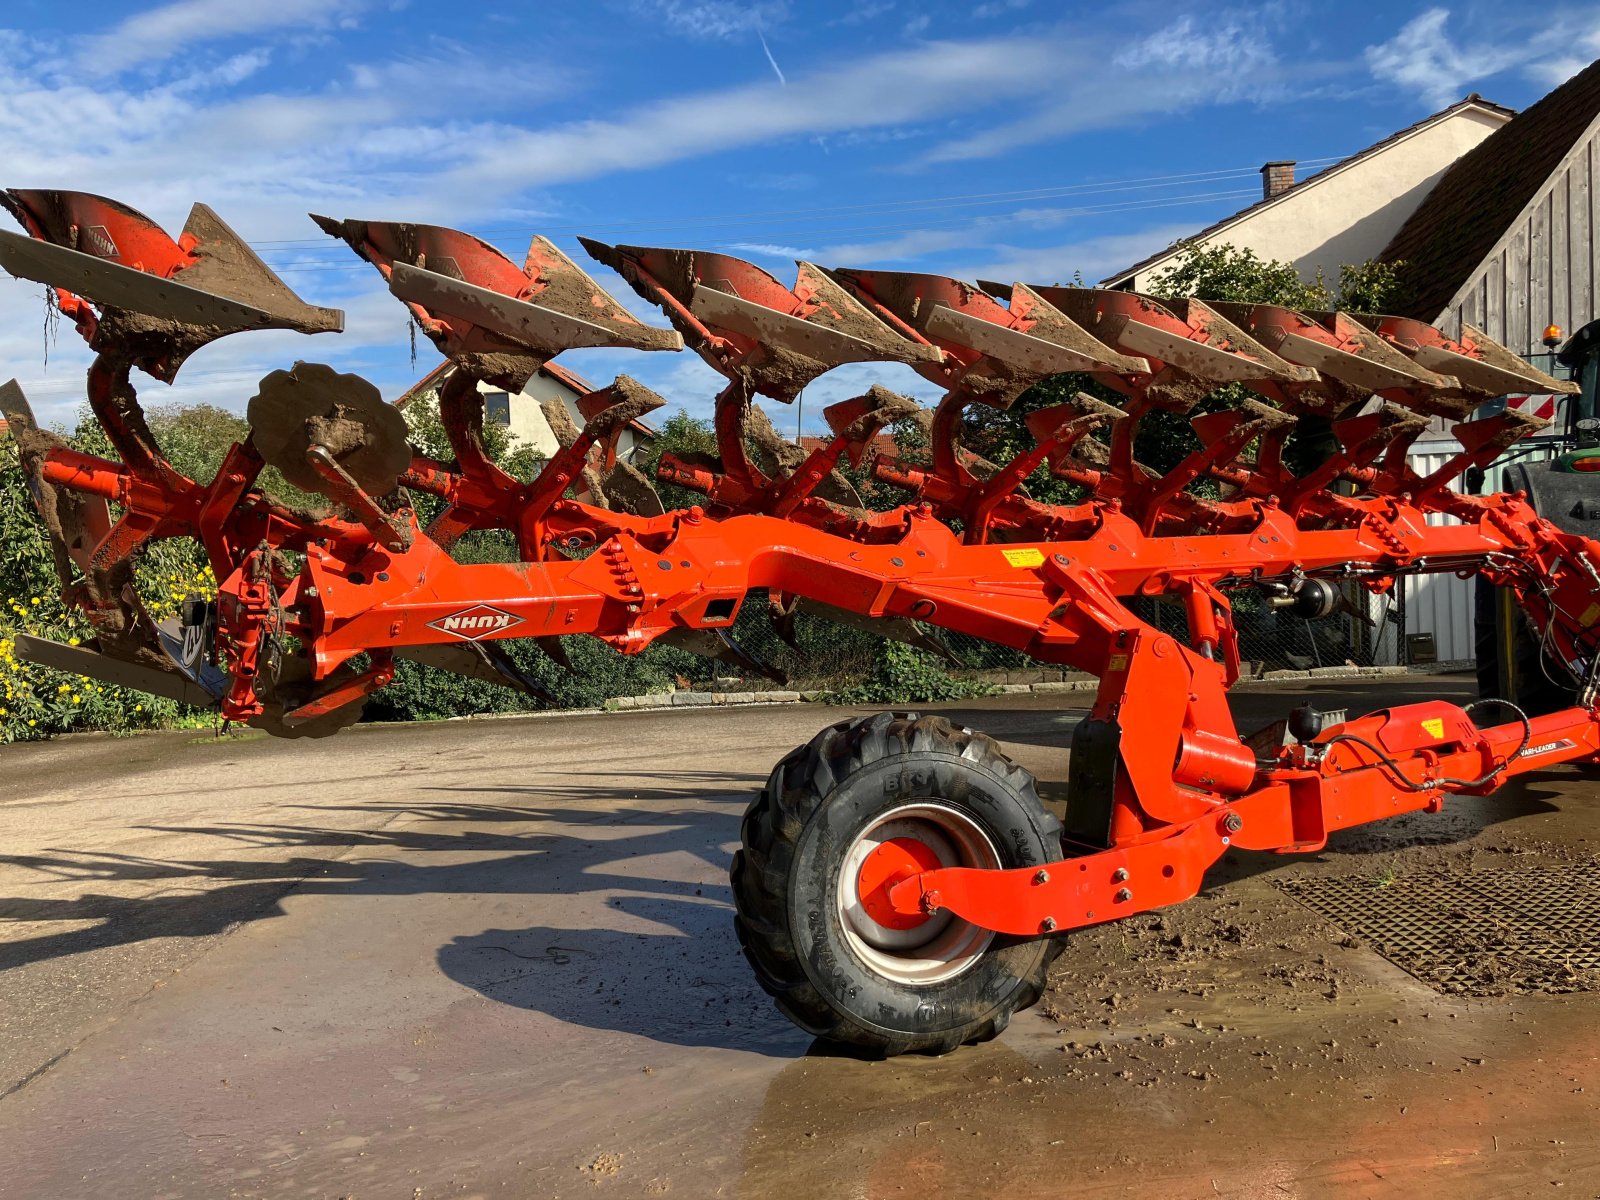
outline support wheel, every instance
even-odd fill
[[[991,869],[1037,866],[1061,859],[1060,822],[1040,803],[1032,776],[1006,758],[992,739],[934,716],[886,713],[833,725],[781,761],[743,819],[742,846],[731,867],[737,935],[760,982],[784,1014],[809,1033],[881,1056],[913,1053],[941,1054],[1002,1032],[1013,1013],[1037,1002],[1059,942],[995,934],[946,911],[907,918],[886,903],[887,884],[916,872],[950,865]]]

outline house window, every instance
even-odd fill
[[[492,391],[484,393],[486,421],[495,424],[506,427],[510,426],[510,397],[508,393],[503,391]]]

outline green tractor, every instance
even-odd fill
[[[1545,344],[1551,348],[1551,374],[1563,372],[1582,387],[1576,395],[1550,397],[1554,423],[1549,433],[1521,443],[1487,469],[1467,472],[1466,489],[1480,493],[1487,479],[1497,491],[1525,493],[1538,514],[1564,530],[1593,537],[1600,533],[1600,411],[1596,407],[1600,384],[1600,321],[1596,320],[1581,329],[1562,345],[1557,327],[1546,330]],[[1474,597],[1475,652],[1480,695],[1512,700],[1532,716],[1570,706],[1588,664],[1565,662],[1551,653],[1543,630],[1536,628],[1505,590],[1495,588],[1479,576]],[[1479,415],[1491,415],[1509,402],[1505,397],[1480,410]]]

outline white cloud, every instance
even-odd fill
[[[370,0],[189,0],[179,0],[130,16],[109,31],[84,39],[79,58],[84,64],[105,71],[120,71],[147,62],[176,58],[199,44],[284,30],[300,32],[337,26],[368,5]]]
[[[1374,78],[1415,94],[1432,107],[1443,107],[1461,98],[1475,83],[1514,69],[1547,86],[1555,86],[1590,63],[1600,49],[1600,31],[1595,27],[1596,9],[1593,5],[1577,8],[1561,7],[1538,10],[1511,9],[1481,22],[1457,19],[1448,8],[1432,7],[1405,24],[1391,39],[1365,49],[1365,61]]]
[[[786,19],[790,7],[787,0],[759,0],[753,3],[740,0],[633,0],[633,11],[660,21],[675,32],[691,37],[712,40],[729,40],[757,33]]]
[[[989,19],[1026,9],[1031,4],[1031,0],[989,0],[979,4],[972,9],[971,16],[975,19]]]
[[[816,251],[816,260],[830,266],[837,265],[853,267],[905,263],[944,251],[970,246],[974,238],[984,236],[978,231],[990,227],[990,222],[970,222],[956,228],[928,228],[907,230],[892,237],[880,240],[834,243]]]
[[[347,310],[346,334],[306,338],[284,332],[230,337],[196,354],[172,389],[145,382],[146,400],[205,401],[240,410],[266,370],[303,357],[366,373],[392,396],[412,377],[404,309],[387,294],[374,270],[309,224],[308,208],[344,216],[413,218],[465,225],[503,212],[510,195],[451,192],[434,185],[429,173],[487,133],[488,125],[437,118],[438,111],[492,112],[500,105],[536,119],[535,105],[572,83],[571,73],[517,73],[508,80],[478,69],[461,48],[434,41],[428,54],[352,67],[306,94],[235,91],[271,63],[272,51],[264,46],[208,62],[198,53],[154,84],[144,67],[96,76],[63,68],[58,47],[0,30],[0,162],[7,164],[4,184],[71,188],[111,195],[132,204],[176,234],[193,202],[205,201],[280,269],[288,283],[310,301]],[[0,275],[0,370],[18,376],[45,421],[70,422],[82,402],[82,379],[90,356],[69,325],[61,329],[47,371],[43,362],[41,289]],[[513,217],[525,226],[534,218],[534,197],[518,194]],[[419,348],[418,373],[438,359],[424,339]]]
[[[893,0],[868,0],[868,2],[860,2],[843,15],[825,22],[830,27],[851,26],[872,21],[893,11],[896,7]]]
[[[269,48],[263,47],[235,55],[215,66],[180,76],[167,85],[168,89],[177,95],[219,87],[234,87],[266,68],[271,61],[272,53]]]
[[[793,142],[795,160],[776,163],[781,174],[748,177],[746,186],[809,188],[810,138],[838,145],[928,137],[1032,106],[1034,127],[990,130],[988,147],[942,148],[955,158],[1204,101],[1230,63],[1266,63],[1258,44],[1225,20],[1212,21],[1185,47],[1170,37],[1099,39],[1067,26],[1040,27],[1027,35],[911,42],[806,68],[785,59],[793,86],[785,92],[756,60],[751,5],[670,0],[645,6],[669,27],[709,38],[749,37],[749,82],[705,82],[698,91],[595,110],[592,121],[554,123],[537,106],[574,86],[574,70],[483,70],[481,51],[434,38],[418,53],[387,62],[348,61],[321,83],[291,91],[259,77],[291,50],[282,43],[305,28],[306,0],[279,0],[264,12],[209,0],[183,0],[126,20],[122,48],[72,42],[76,53],[123,54],[97,73],[63,69],[60,50],[0,29],[0,154],[11,180],[103,192],[133,203],[176,232],[192,200],[205,200],[266,254],[309,301],[348,308],[349,332],[341,338],[266,334],[229,339],[198,354],[170,396],[240,408],[265,370],[300,356],[367,372],[390,395],[438,359],[424,341],[415,373],[407,363],[404,314],[369,268],[314,230],[302,215],[309,207],[338,216],[419,219],[482,229],[486,218],[526,227],[548,206],[546,188],[738,150]],[[926,229],[868,230],[747,224],[734,251],[755,256],[901,264],[938,253],[935,271],[1047,280],[1120,267],[1143,253],[1084,239],[1034,251],[1018,245],[1039,229],[1075,219],[1073,210],[1034,207],[989,220],[927,218]],[[38,369],[39,289],[0,278],[0,352],[61,416],[76,408],[87,354],[66,329],[47,376]],[[694,356],[594,351],[573,354],[575,368],[599,378],[609,369],[631,373],[703,416],[720,380]],[[348,20],[363,6],[355,0],[317,0],[329,22]],[[661,316],[609,279],[622,302],[657,325]],[[1140,63],[1112,73],[1102,69],[1119,47]],[[764,6],[764,20],[777,23],[788,9]],[[183,17],[213,18],[196,30]]]
[[[1590,65],[1592,59],[1585,57],[1559,56],[1544,61],[1528,64],[1527,74],[1538,83],[1553,89]]]
[[[843,365],[825,374],[806,386],[802,394],[803,412],[797,412],[794,407],[767,402],[762,403],[777,428],[787,436],[793,437],[798,419],[802,417],[806,434],[822,434],[828,432],[822,414],[826,406],[863,395],[874,383],[918,400],[928,407],[935,405],[942,396],[945,388],[923,378],[907,365],[892,363],[855,363]]]
[[[780,191],[802,191],[811,189],[817,186],[818,182],[817,176],[809,172],[766,172],[768,173],[734,174],[728,176],[729,182],[749,189]]]
[[[1077,274],[1091,284],[1194,232],[1194,224],[1165,223],[1128,233],[1099,236],[1045,246],[1021,246],[998,244],[986,248],[984,261],[972,263],[967,269],[972,276],[1007,282],[1019,281],[1043,285],[1071,283]]]
[[[1047,76],[1053,83],[1028,95],[1033,102],[1021,117],[936,146],[920,161],[925,165],[980,159],[1092,129],[1113,127],[1141,117],[1203,105],[1267,99],[1278,95],[1286,72],[1257,24],[1219,14],[1203,25],[1186,16],[1149,35],[1121,45],[1101,36],[1038,39],[1049,46],[1055,62]],[[1303,61],[1294,67],[1299,80],[1319,69]]]
[[[502,84],[488,78],[462,49],[444,46],[432,55],[353,67],[315,92],[231,94],[224,89],[265,54],[238,55],[214,69],[199,68],[170,83],[149,87],[112,80],[95,85],[53,71],[52,64],[22,41],[0,60],[0,155],[10,180],[103,192],[123,198],[175,229],[196,198],[210,203],[254,239],[307,238],[306,207],[361,206],[363,215],[405,215],[420,219],[470,220],[494,212],[505,197],[438,187],[430,172],[471,155],[499,135],[493,121],[439,119],[438,111],[490,114],[502,106],[536,119],[536,105],[572,85],[573,76],[560,70]]]
[[[513,188],[535,182],[554,184],[655,166],[708,153],[793,137],[899,126],[931,115],[971,111],[971,91],[979,88],[991,101],[1036,90],[1033,80],[1055,74],[1061,47],[1041,38],[997,38],[962,42],[933,42],[875,55],[796,78],[796,86],[805,88],[805,103],[796,103],[790,90],[766,82],[678,96],[644,105],[613,119],[599,119],[538,130],[511,128],[453,173],[455,186]]]
[[[1225,86],[1228,72],[1246,72],[1272,66],[1276,61],[1275,53],[1256,28],[1235,20],[1213,20],[1197,24],[1192,17],[1184,16],[1169,25],[1136,41],[1113,58],[1113,66],[1135,71],[1202,71],[1218,73]]]
[[[812,249],[787,245],[768,243],[735,242],[729,244],[728,248],[741,254],[751,254],[759,256],[789,260],[811,259],[816,252]]]
[[[968,280],[987,278],[1008,282],[1066,283],[1078,274],[1093,282],[1194,231],[1194,223],[1178,224],[1169,222],[1132,233],[1089,237],[1042,246],[1021,246],[1007,237],[1008,231],[1014,234],[1019,223],[1014,214],[965,222],[960,227],[910,230],[889,240],[827,246],[816,250],[815,260],[830,266],[901,266],[937,254],[934,272]],[[1037,227],[1037,221],[1023,221],[1026,225]]]
[[[1452,41],[1449,31],[1450,13],[1447,9],[1433,8],[1410,21],[1389,41],[1366,49],[1365,61],[1375,77],[1418,94],[1429,104],[1439,108],[1459,99],[1468,83],[1498,73],[1517,62],[1525,49],[1504,43],[1463,46]]]

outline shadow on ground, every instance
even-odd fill
[[[352,830],[291,823],[145,827],[152,831],[223,839],[243,848],[238,856],[170,860],[90,851],[0,856],[0,864],[29,869],[46,879],[78,881],[86,890],[74,898],[0,897],[0,920],[73,923],[76,927],[0,944],[0,969],[151,939],[205,937],[244,923],[280,916],[285,893],[366,896],[445,894],[514,898],[510,922],[452,938],[436,949],[436,966],[450,978],[500,1003],[543,1012],[575,1025],[631,1033],[647,1030],[664,1042],[800,1052],[806,1044],[758,990],[733,938],[727,872],[742,810],[761,779],[740,773],[675,773],[653,786],[619,791],[580,782],[588,776],[545,771],[548,787],[434,788],[429,802],[306,807],[306,812],[359,811],[384,818],[377,828]],[[1359,855],[1410,845],[1465,841],[1492,824],[1552,809],[1535,775],[1488,798],[1460,798],[1438,815],[1418,814],[1336,835],[1321,857]],[[950,713],[956,719],[1061,745],[1072,714],[1055,711],[1017,713],[997,707]],[[1211,874],[1210,887],[1277,869],[1297,860],[1270,854],[1234,855]],[[93,891],[95,882],[161,884],[161,892],[134,897]],[[1282,708],[1284,696],[1239,698]]]

